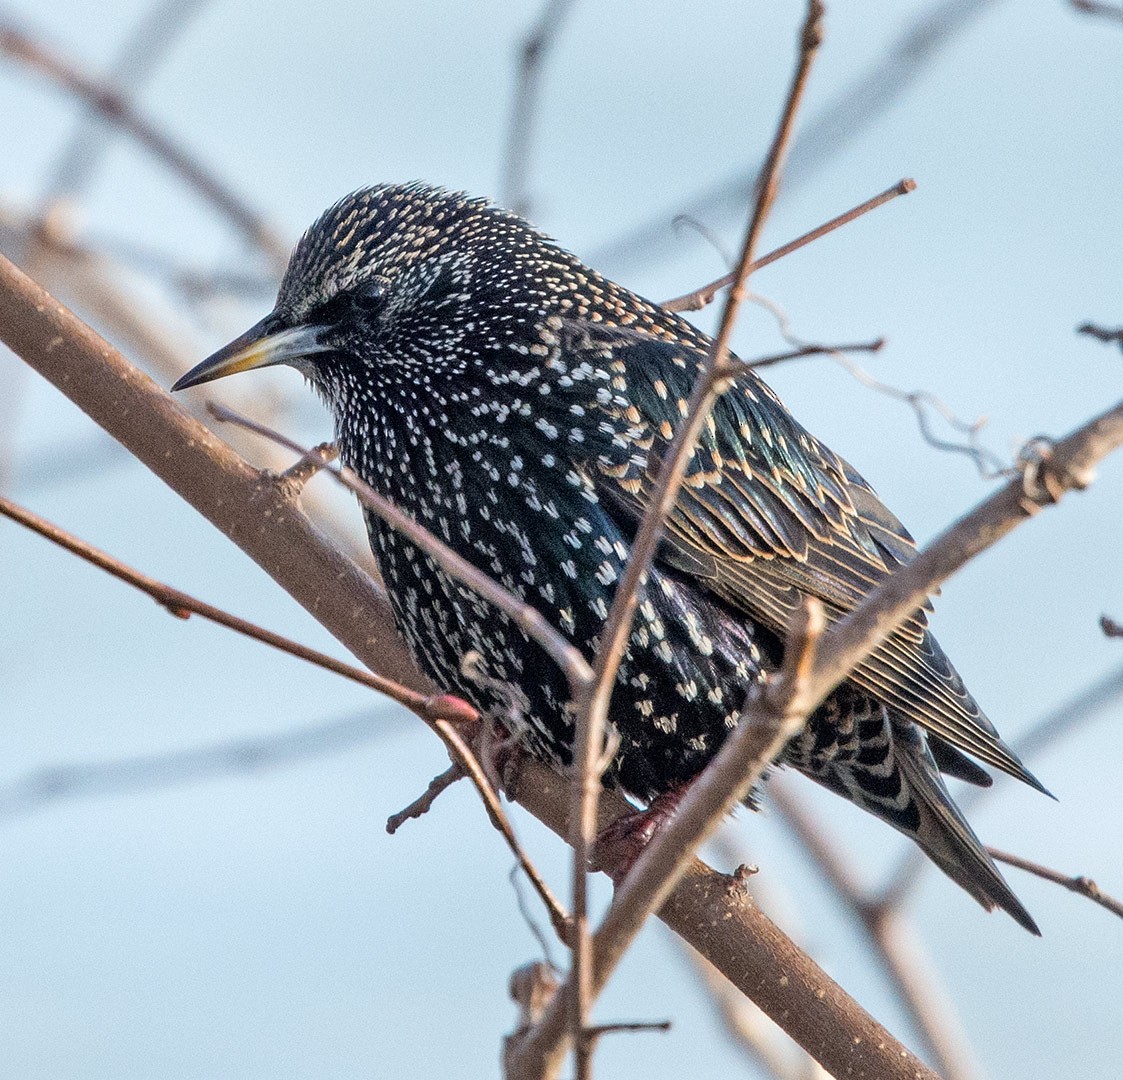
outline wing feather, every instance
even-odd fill
[[[679,499],[669,521],[663,556],[727,602],[782,634],[802,594],[814,595],[824,602],[830,622],[841,620],[875,586],[916,553],[912,538],[855,469],[809,434],[791,416],[767,386],[749,372],[718,401],[691,460]],[[705,357],[702,350],[634,333],[587,327],[566,347],[591,349],[600,365],[610,361],[620,395],[597,406],[617,423],[605,425],[605,438],[588,444],[588,465],[601,498],[622,518],[621,527],[631,534],[647,506],[658,470]],[[1001,740],[929,632],[924,610],[917,610],[852,675],[853,680],[950,745],[1041,789],[1040,785]]]

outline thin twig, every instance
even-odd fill
[[[435,727],[449,748],[454,760],[472,781],[480,795],[495,827],[500,831],[521,868],[546,907],[556,933],[563,942],[568,939],[570,918],[525,852],[517,838],[495,790],[471,748],[455,726],[442,719],[436,719]]]
[[[6,20],[0,23],[0,54],[37,72],[65,91],[80,98],[112,124],[124,131],[210,203],[279,269],[283,269],[288,260],[288,248],[265,222],[263,218],[176,141],[139,113],[115,87],[83,72],[59,53],[38,42]]]
[[[839,353],[858,352],[874,353],[880,351],[885,345],[885,338],[877,338],[870,342],[838,345],[806,344],[796,349],[752,360],[737,361],[735,365],[738,371],[756,370],[792,360],[822,355],[834,356]]]
[[[446,572],[495,606],[541,646],[565,674],[575,695],[591,680],[592,670],[578,649],[548,623],[539,611],[492,579],[378,493],[351,469],[341,464],[325,464],[322,468],[355,494],[361,503],[420,548]],[[305,457],[314,452],[264,425],[252,420],[217,402],[209,402],[207,408],[216,420],[236,425],[258,434]]]
[[[516,213],[526,217],[531,214],[531,198],[528,181],[535,123],[539,105],[543,63],[559,34],[563,23],[572,6],[573,0],[547,0],[537,21],[522,43],[503,165],[502,197],[504,205]]]
[[[1058,884],[1071,891],[1090,899],[1123,919],[1123,902],[1103,892],[1095,881],[1085,876],[1071,876],[1019,856],[988,846],[987,851],[993,859],[1012,866],[1054,883]]]
[[[1123,698],[1123,666],[1119,666],[1049,712],[1012,743],[1012,748],[1019,758],[1027,763],[1061,739],[1072,734],[1084,723],[1102,713],[1104,709]],[[881,889],[875,905],[885,909],[899,908],[903,905],[921,873],[933,864],[916,846],[911,846]],[[958,800],[962,810],[967,814],[999,787],[983,788],[973,787]]]
[[[196,615],[293,656],[384,694],[415,713],[432,726],[435,716],[432,709],[436,698],[408,688],[393,680],[354,666],[294,641],[163,583],[146,575],[34,513],[0,495],[0,514],[16,522],[148,595],[175,617],[183,619]]]
[[[811,243],[901,195],[907,194],[916,189],[916,181],[906,177],[883,192],[754,261],[749,269],[752,273]],[[701,310],[712,302],[718,292],[733,283],[735,274],[731,272],[691,292],[663,302],[661,306],[667,310],[677,312]]]
[[[874,62],[815,113],[795,141],[786,171],[785,190],[790,194],[890,110],[913,84],[920,80],[942,52],[997,0],[935,0],[906,25]],[[669,248],[675,234],[666,225],[681,214],[706,222],[737,217],[754,191],[762,166],[754,162],[750,167],[738,169],[732,176],[678,201],[674,209],[658,213],[608,242],[588,260],[594,265],[610,267],[653,257]]]
[[[0,513],[148,595],[177,617],[187,619],[192,613],[384,694],[421,717],[443,740],[455,760],[477,788],[492,819],[548,909],[560,936],[565,937],[567,916],[522,849],[493,788],[465,740],[454,727],[476,719],[475,710],[462,701],[449,695],[425,695],[385,677],[351,666],[202,601],[147,576],[0,495]]]
[[[386,832],[391,835],[395,834],[406,821],[420,818],[430,811],[437,798],[454,783],[468,775],[458,762],[454,762],[448,769],[432,779],[424,792],[400,811],[390,815],[386,823]]]
[[[1012,473],[999,458],[980,444],[979,435],[988,421],[984,416],[970,422],[962,420],[943,400],[931,392],[922,390],[907,391],[877,379],[839,349],[834,350],[805,341],[793,332],[790,318],[779,304],[760,295],[754,295],[749,299],[774,315],[781,336],[798,351],[820,349],[862,385],[878,393],[906,404],[913,410],[922,436],[928,444],[940,450],[963,454],[970,457],[983,477],[988,479]],[[931,425],[928,409],[937,413],[950,427],[966,436],[964,443],[950,441],[937,435]]]
[[[883,640],[899,622],[923,606],[929,595],[953,573],[1045,507],[1056,504],[1068,490],[1083,490],[1092,483],[1098,462],[1123,444],[1123,401],[1063,437],[1036,459],[1024,461],[1022,472],[942,533],[910,562],[893,573],[825,637],[813,681],[816,694],[826,695],[871,652],[871,643]]]
[[[700,433],[716,401],[728,387],[735,368],[729,354],[729,342],[744,295],[760,233],[776,197],[781,169],[812,63],[822,39],[822,6],[819,0],[810,0],[801,33],[798,59],[747,228],[736,273],[723,310],[720,328],[693,388],[684,417],[662,463],[630,551],[628,561],[600,637],[593,682],[577,700],[573,810],[574,883],[573,914],[574,919],[573,982],[571,1030],[575,1043],[578,1080],[586,1080],[590,1074],[589,1054],[583,1036],[594,995],[591,946],[586,919],[586,878],[590,851],[595,835],[600,779],[595,767],[601,759],[611,693],[631,632],[640,594]]]

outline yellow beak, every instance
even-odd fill
[[[283,328],[275,316],[270,315],[253,326],[245,333],[207,358],[180,378],[171,388],[174,392],[248,370],[285,363],[293,364],[311,355],[332,350],[323,340],[327,327],[311,325]]]

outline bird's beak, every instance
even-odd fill
[[[171,388],[173,392],[248,370],[279,364],[294,363],[310,355],[332,350],[324,340],[326,326],[308,325],[284,328],[273,314],[253,326],[245,333],[203,361],[180,378]]]

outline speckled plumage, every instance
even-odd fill
[[[692,325],[596,274],[516,217],[477,200],[419,185],[363,189],[330,208],[297,244],[274,311],[257,336],[295,327],[315,327],[316,349],[285,360],[302,369],[332,408],[343,458],[380,492],[538,610],[592,658],[639,517],[710,340]],[[611,706],[621,746],[606,779],[645,801],[698,775],[733,725],[750,688],[778,663],[782,630],[802,593],[817,595],[835,620],[914,550],[910,536],[854,469],[801,428],[766,385],[750,373],[720,400],[695,453],[662,550],[647,582]],[[1029,929],[1037,930],[948,796],[939,770],[982,784],[990,779],[963,751],[1038,787],[981,712],[917,613],[830,697],[787,751],[784,761],[909,835],[984,907],[1002,906]],[[368,514],[368,531],[405,640],[421,667],[441,686],[485,709],[499,704],[493,693],[461,673],[461,658],[471,649],[483,655],[485,674],[519,689],[525,746],[548,761],[568,763],[573,732],[564,678],[547,656],[506,618],[440,570],[424,553]]]

